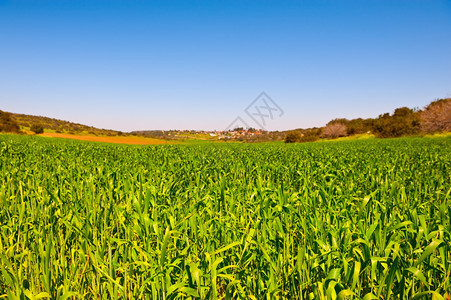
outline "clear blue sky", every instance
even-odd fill
[[[326,1],[212,1],[71,1],[0,1],[0,110],[47,116],[105,128],[124,130],[153,129],[224,129],[237,116],[247,117],[243,111],[263,90],[286,112],[282,117],[271,122],[266,128],[276,130],[321,126],[334,117],[373,117],[401,106],[422,107],[435,98],[451,96],[451,1],[386,1],[382,0]]]

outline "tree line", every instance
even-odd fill
[[[315,141],[324,138],[332,139],[340,137],[349,136],[358,134],[369,133],[373,134],[379,138],[386,138],[442,132],[447,132],[451,131],[451,98],[434,100],[422,110],[405,107],[398,108],[391,114],[387,113],[380,115],[376,118],[371,118],[365,119],[359,118],[350,120],[343,118],[334,119],[327,123],[325,127],[293,130],[287,133],[285,140],[286,143]]]

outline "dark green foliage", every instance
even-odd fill
[[[374,121],[373,126],[373,131],[376,136],[382,138],[397,137],[409,135],[414,135],[420,133],[420,121],[418,113],[406,107],[402,107],[395,110],[393,115],[386,114],[379,116],[379,118]]]

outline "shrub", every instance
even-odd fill
[[[418,113],[406,107],[402,107],[395,110],[392,116],[388,113],[379,116],[374,122],[373,126],[373,130],[376,136],[383,138],[398,137],[408,135],[413,135],[419,133],[419,123]]]
[[[36,134],[42,134],[44,132],[44,128],[42,126],[37,124],[33,124],[30,129],[32,131]]]
[[[292,143],[299,142],[302,136],[300,132],[296,131],[292,131],[288,133],[285,138],[285,143]]]

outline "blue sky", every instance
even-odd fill
[[[276,130],[321,126],[336,117],[373,117],[401,106],[422,107],[434,99],[451,95],[451,1],[416,0],[396,1],[373,0],[335,1],[212,1],[109,1],[103,0],[81,1],[0,1],[0,110],[47,116],[100,127],[127,131],[143,129],[224,129],[239,115],[251,126],[256,127],[243,111],[263,90],[285,111],[283,116],[268,122],[267,129]]]

